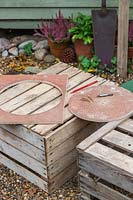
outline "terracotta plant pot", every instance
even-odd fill
[[[128,57],[129,59],[133,59],[133,47],[128,47]]]
[[[77,58],[80,56],[82,56],[90,58],[93,56],[93,44],[89,44],[85,45],[83,41],[84,40],[77,40],[74,42],[74,46]]]
[[[59,43],[53,42],[50,40],[48,40],[48,46],[49,44],[51,54],[52,54],[56,57],[60,59],[61,59],[64,48],[65,49],[70,45],[69,41],[67,41]]]

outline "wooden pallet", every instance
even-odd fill
[[[77,168],[76,161],[77,157],[76,146],[83,140],[104,124],[92,123],[79,119],[69,112],[68,107],[68,101],[71,96],[70,92],[74,89],[96,80],[100,81],[94,85],[101,84],[106,84],[104,79],[91,75],[69,65],[61,63],[54,65],[43,71],[44,74],[68,74],[69,80],[67,87],[67,93],[65,102],[64,117],[64,123],[61,125],[57,124],[47,125],[0,125],[0,162],[38,186],[47,192],[51,192],[62,185],[65,182],[77,173]],[[3,93],[0,98],[0,107],[7,110],[12,113],[21,114],[30,114],[44,111],[55,105],[59,100],[59,94],[53,86],[47,85],[44,86],[37,83],[27,83],[23,85],[21,84],[10,88]],[[108,81],[107,84],[111,84]]]
[[[87,138],[78,145],[79,159],[79,166],[81,171],[79,173],[80,188],[82,193],[82,200],[91,199],[91,196],[101,200],[129,200],[133,199],[133,117],[133,111],[129,118],[123,121],[112,122],[108,123],[95,132],[95,133]]]

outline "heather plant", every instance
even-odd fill
[[[35,34],[33,35],[36,35],[47,38],[54,42],[59,43],[70,39],[70,34],[68,30],[73,26],[73,24],[70,17],[68,18],[70,19],[65,19],[63,15],[60,10],[59,11],[56,15],[56,16],[55,20],[53,17],[51,21],[47,22],[43,20],[42,19],[41,26],[40,24],[36,30],[35,29]]]

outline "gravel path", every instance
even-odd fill
[[[0,200],[78,200],[80,199],[80,195],[78,187],[76,182],[76,178],[66,183],[63,187],[52,194],[48,196],[45,192],[29,182],[25,179],[18,175],[14,172],[1,164],[0,165]]]

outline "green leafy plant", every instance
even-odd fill
[[[25,54],[29,56],[32,55],[32,43],[29,43],[27,44],[23,47],[24,51]]]
[[[117,57],[115,56],[111,59],[111,63],[112,65],[109,69],[108,65],[105,70],[111,74],[113,74],[117,72]]]
[[[69,31],[72,35],[72,38],[73,42],[78,39],[82,39],[83,40],[85,45],[87,44],[91,44],[93,40],[93,33],[92,24],[92,20],[91,16],[85,15],[81,13],[80,12],[76,18],[73,18],[73,22],[75,23],[75,26],[69,29]]]
[[[94,70],[95,72],[98,67],[101,61],[95,54],[91,59],[88,58],[83,56],[79,56],[79,59],[78,57],[80,65],[82,69],[86,72],[88,72],[90,69],[90,73],[92,69],[92,73]]]
[[[111,60],[112,67],[110,69],[107,65],[105,68],[105,71],[111,73],[109,74],[113,74],[117,73],[117,58],[115,55]],[[128,74],[129,74],[133,73],[133,69],[131,67],[133,63],[132,64],[132,60],[128,59],[128,66],[127,70]]]

